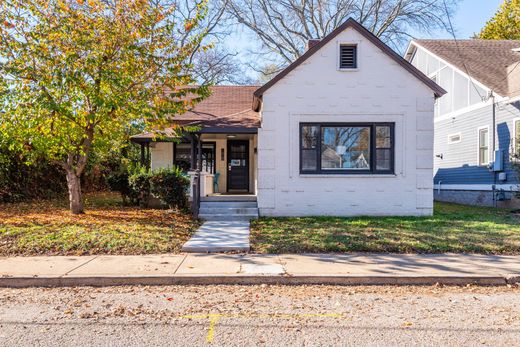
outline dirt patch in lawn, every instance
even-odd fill
[[[200,223],[191,220],[191,215],[182,212],[157,209],[141,209],[137,207],[121,206],[118,196],[110,193],[86,195],[86,213],[82,215],[73,215],[68,212],[66,199],[12,204],[0,204],[0,256],[13,255],[80,255],[103,254],[133,254],[174,253],[179,251],[183,243],[187,241]]]

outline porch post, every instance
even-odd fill
[[[145,143],[141,143],[140,145],[141,149],[141,158],[140,163],[141,161],[141,166],[145,166]]]
[[[191,150],[190,161],[190,170],[194,171],[195,169],[196,171],[196,157],[195,159],[196,151],[196,147],[197,143],[196,139],[196,135],[192,134],[190,136],[190,140],[191,145],[190,150]]]
[[[151,142],[147,142],[146,145],[147,152],[146,157],[146,168],[148,169],[150,168],[151,160],[150,143]]]
[[[191,163],[192,169],[195,173],[193,181],[192,192],[193,192],[192,201],[192,213],[194,218],[197,219],[199,214],[200,200],[200,173],[202,165],[202,160],[201,149],[202,145],[201,144],[200,135],[193,134],[191,138],[192,139],[191,146]],[[197,158],[196,160],[195,156],[195,148],[196,144],[198,149]]]

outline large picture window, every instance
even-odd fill
[[[362,123],[358,124],[342,123],[302,123],[300,129],[300,172],[306,174],[352,174],[361,173],[388,174],[394,172],[394,123]]]

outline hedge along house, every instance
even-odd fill
[[[448,93],[436,101],[434,119],[435,139],[434,178],[435,196],[437,200],[477,205],[520,206],[520,201],[514,198],[514,192],[518,190],[519,178],[513,167],[513,154],[520,155],[520,40],[470,40],[412,40],[404,57],[411,63],[441,85]]]
[[[321,41],[312,40],[307,52],[262,87],[213,86],[213,95],[186,114],[174,117],[176,122],[200,123],[202,129],[184,145],[158,142],[151,146],[151,168],[180,164],[180,159],[201,170],[201,196],[235,193],[249,193],[257,198],[260,215],[271,216],[335,215],[343,216],[362,215],[430,215],[433,211],[433,116],[435,99],[446,92],[354,20],[349,19]],[[218,190],[205,189],[212,184],[204,178],[218,172]],[[134,137],[133,141],[152,141],[152,136],[145,134]],[[198,161],[194,160],[195,153],[201,153]]]

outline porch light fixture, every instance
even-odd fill
[[[232,134],[230,134],[226,136],[228,137],[226,138],[236,138],[236,135]]]

